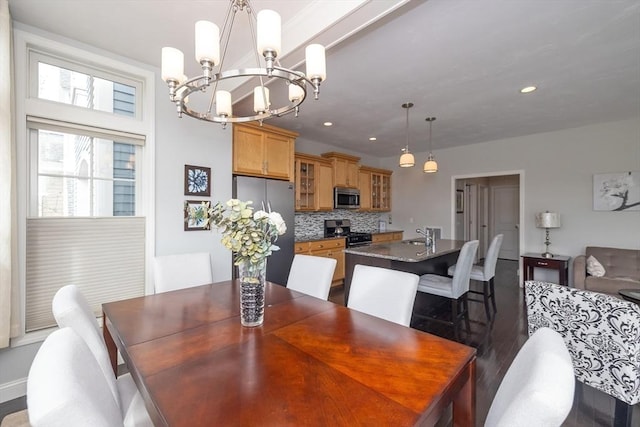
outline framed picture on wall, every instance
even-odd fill
[[[593,209],[597,211],[636,211],[640,210],[640,171],[629,171],[625,172],[604,174],[595,174],[593,177]]]
[[[464,194],[463,190],[456,190],[456,197],[455,202],[456,206],[456,213],[463,213],[464,211]]]
[[[203,196],[207,197],[211,195],[211,168],[189,165],[185,165],[184,174],[184,195],[191,196]]]
[[[210,227],[208,210],[210,206],[210,202],[206,201],[190,200],[184,202],[184,231],[210,230]]]

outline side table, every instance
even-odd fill
[[[523,281],[534,280],[534,268],[539,268],[557,270],[559,275],[559,285],[568,286],[568,274],[569,262],[571,258],[570,256],[556,255],[552,258],[544,258],[541,254],[533,253],[527,253],[522,255],[523,263]]]

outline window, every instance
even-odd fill
[[[143,103],[153,103],[153,73],[32,35],[17,30],[18,39],[24,49],[16,50],[16,64],[28,64],[28,70],[16,70],[16,88],[17,97],[26,100],[17,102],[17,113],[25,122],[24,131],[18,130],[19,145],[18,156],[25,166],[22,180],[28,184],[26,194],[19,195],[28,215],[22,221],[25,232],[24,332],[32,332],[56,326],[51,311],[51,300],[60,287],[75,283],[87,298],[96,315],[101,314],[101,303],[143,295],[145,291],[146,248],[149,244],[150,227],[148,217],[152,203],[146,171],[151,170],[153,154],[148,147],[148,138],[153,128],[152,104],[143,110]]]

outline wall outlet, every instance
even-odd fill
[[[409,223],[413,224],[414,222],[414,218],[412,217],[409,218]]]
[[[388,216],[388,223],[391,224],[392,224],[392,217],[390,213]]]

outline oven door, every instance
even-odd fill
[[[359,190],[355,189],[335,187],[334,190],[334,209],[356,209],[360,208],[360,197]]]

